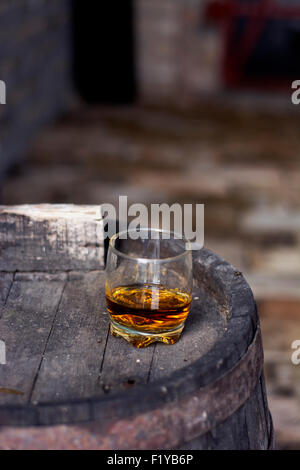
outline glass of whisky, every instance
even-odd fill
[[[181,236],[174,233],[158,229],[143,228],[139,230],[138,235],[136,230],[128,230],[114,235],[110,240],[106,268],[106,293],[107,309],[110,315],[110,331],[112,335],[122,337],[138,348],[146,347],[154,342],[162,342],[166,344],[173,344],[179,339],[189,312],[191,303],[193,282],[192,265],[192,253],[189,242]]]

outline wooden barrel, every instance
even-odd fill
[[[144,349],[136,349],[122,339],[110,336],[104,296],[104,251],[102,223],[95,206],[41,206],[0,207],[0,336],[2,351],[0,366],[0,449],[267,449],[273,447],[273,433],[264,384],[262,343],[255,303],[250,289],[240,272],[208,249],[203,249],[194,254],[194,280],[193,306],[181,339],[173,346],[157,344]]]

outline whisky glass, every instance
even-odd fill
[[[110,317],[110,331],[112,335],[122,337],[137,348],[145,347],[154,342],[162,342],[166,344],[173,344],[180,338],[185,322],[190,310],[193,283],[192,264],[192,254],[189,241],[176,233],[159,229],[143,228],[138,230],[129,230],[118,233],[110,239],[106,268],[106,295],[107,307]]]

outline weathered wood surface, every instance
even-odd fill
[[[29,280],[27,275],[17,273],[1,315],[0,324],[0,331],[1,339],[6,343],[6,365],[2,366],[0,382],[2,388],[12,391],[0,393],[0,405],[12,403],[26,403],[30,399],[34,383],[37,376],[51,329],[55,319],[57,308],[59,304],[66,276],[65,274],[53,275],[44,274],[37,276],[30,275]]]
[[[1,387],[12,392],[0,393],[0,404],[57,403],[64,401],[88,398],[125,391],[136,385],[146,384],[165,377],[198,359],[211,349],[218,339],[222,337],[226,327],[226,321],[219,313],[217,304],[214,299],[206,295],[200,289],[195,289],[192,312],[186,324],[184,341],[180,341],[171,348],[159,344],[138,351],[128,343],[108,334],[109,324],[104,295],[105,289],[104,271],[72,272],[66,273],[16,273],[13,284],[2,311],[0,322],[1,339],[5,341],[7,350],[7,363],[1,374]]]
[[[258,319],[252,293],[242,275],[230,265],[210,251],[204,249],[194,255],[194,269],[195,285],[192,310],[180,341],[172,346],[157,344],[138,351],[126,342],[109,335],[104,293],[104,270],[95,267],[101,249],[103,258],[103,244],[95,249],[94,243],[78,241],[76,231],[70,230],[69,246],[76,243],[92,252],[82,255],[80,248],[73,250],[73,257],[61,255],[61,269],[45,268],[48,259],[54,260],[63,249],[56,250],[53,258],[50,251],[36,270],[24,269],[23,259],[14,261],[2,242],[1,250],[11,267],[0,272],[0,338],[6,342],[7,364],[0,366],[0,448],[187,448],[216,448],[265,449],[270,444],[271,425],[264,386]],[[19,233],[15,245],[19,257],[22,250],[24,259],[29,259],[35,249],[26,235],[24,246]],[[39,232],[35,230],[36,214],[26,222],[36,243]],[[8,231],[14,226],[13,217],[19,222],[19,215],[24,209],[13,208]],[[1,231],[10,209],[3,208],[0,214]],[[13,246],[13,235],[0,233],[0,240],[10,240],[9,247]],[[74,206],[71,211],[64,209],[66,214],[77,213]],[[85,208],[88,219],[93,209]],[[45,231],[41,235],[42,243],[45,239]],[[48,206],[45,220],[51,211]],[[59,225],[64,224],[61,215]]]
[[[11,273],[0,272],[0,307],[2,307],[6,302],[13,280],[13,274]],[[0,316],[1,318],[1,314],[0,312]]]
[[[83,269],[84,270],[103,268],[103,227],[100,206],[85,206],[40,204],[35,206],[30,205],[16,206],[0,206],[0,271],[54,271]]]

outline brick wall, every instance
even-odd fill
[[[222,40],[219,30],[208,25],[205,20],[203,13],[206,0],[135,0],[135,18],[136,40],[137,70],[140,97],[145,100],[189,101],[194,101],[200,94],[217,91],[222,85],[220,81],[220,73],[222,50]]]
[[[0,105],[0,177],[13,164],[22,158],[33,137],[41,126],[50,121],[64,109],[69,98],[71,90],[71,75],[70,18],[71,14],[70,0],[1,0],[0,5],[0,79],[6,82],[6,105]]]

